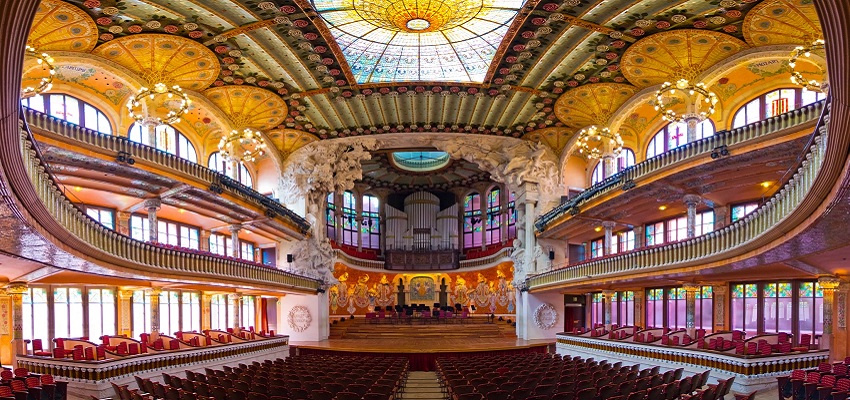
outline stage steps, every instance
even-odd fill
[[[411,371],[406,379],[403,393],[398,398],[402,400],[446,400],[446,395],[442,390],[435,372]]]
[[[424,324],[419,321],[415,321],[411,324],[391,324],[384,321],[380,323],[371,323],[362,318],[331,324],[330,339],[371,339],[394,338],[421,338],[426,339],[467,338],[471,339],[484,338],[516,338],[515,328],[504,322],[486,323],[486,319],[482,318],[469,320],[464,323],[430,323]]]

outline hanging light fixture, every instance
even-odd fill
[[[823,83],[813,79],[806,79],[800,72],[795,69],[797,60],[801,57],[810,58],[813,51],[818,50],[823,50],[825,47],[825,41],[822,39],[817,39],[809,45],[796,47],[792,53],[788,63],[791,70],[791,82],[807,90],[819,92],[824,92]]]
[[[254,131],[248,127],[241,130],[234,130],[222,138],[218,145],[219,152],[224,160],[231,162],[252,162],[265,153],[267,146],[259,132]]]
[[[140,123],[145,122],[153,122],[157,125],[172,124],[180,121],[181,117],[188,111],[191,101],[179,85],[168,86],[164,83],[161,82],[154,84],[152,89],[147,87],[141,87],[138,93],[128,101],[127,106],[130,117]],[[165,107],[167,110],[165,115],[155,115],[158,107]],[[174,100],[178,101],[176,105],[172,104]]]
[[[664,120],[672,122],[685,122],[689,120],[693,120],[702,121],[708,119],[710,115],[714,113],[718,98],[716,94],[708,90],[706,84],[701,82],[695,84],[686,79],[679,79],[675,83],[665,82],[656,93],[655,106],[655,110],[659,112]],[[688,111],[685,113],[678,113],[669,107],[677,102],[669,97],[682,98],[688,106]]]
[[[47,70],[48,74],[40,79],[38,86],[34,87],[25,87],[21,89],[21,98],[29,98],[50,90],[52,87],[52,82],[56,73],[56,68],[53,64],[54,62],[53,58],[46,53],[39,53],[33,46],[26,45],[25,55],[36,59],[37,63]]]
[[[612,155],[617,158],[622,151],[624,143],[621,135],[617,132],[611,132],[608,127],[600,128],[595,125],[580,130],[576,145],[580,154],[586,155],[590,159],[598,159],[608,155]]]

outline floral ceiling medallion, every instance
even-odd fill
[[[350,66],[357,83],[430,81],[439,82],[482,82],[501,42],[523,4],[523,0],[346,0],[341,2],[333,0],[312,0],[313,5],[327,24]]]

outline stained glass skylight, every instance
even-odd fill
[[[392,153],[392,158],[395,165],[402,169],[417,172],[424,172],[433,171],[445,167],[450,161],[449,153],[437,151],[412,151],[410,152],[396,152]]]
[[[482,82],[497,49],[525,0],[312,0],[315,9],[325,21],[340,47],[358,83],[429,81],[456,82]]]

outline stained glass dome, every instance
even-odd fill
[[[449,164],[450,160],[449,154],[445,152],[435,151],[413,151],[411,152],[396,152],[392,153],[392,161],[395,166],[402,169],[415,172],[425,172],[437,170],[444,167]]]
[[[456,82],[482,82],[498,47],[524,0],[312,0],[315,9],[326,22],[340,47],[358,83],[429,81]]]

